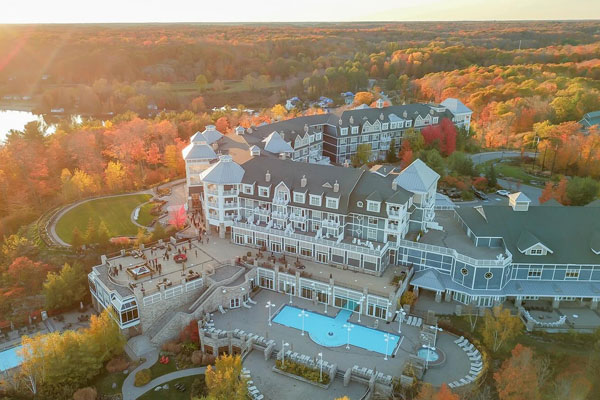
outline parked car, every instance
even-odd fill
[[[483,192],[479,190],[478,190],[474,187],[472,187],[473,193],[474,191],[475,196],[482,200],[488,200],[488,196]]]
[[[504,197],[508,197],[510,195],[510,191],[502,189],[501,190],[497,190],[496,193],[497,194]]]

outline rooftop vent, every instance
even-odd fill
[[[392,181],[392,190],[396,191],[397,189],[397,183],[394,179],[394,181]]]

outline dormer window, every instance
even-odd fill
[[[388,130],[388,123],[383,123],[382,126],[382,130]]]
[[[530,251],[530,255],[541,255],[543,254],[543,250],[541,249],[531,249]]]
[[[411,120],[407,120],[406,122],[406,126],[407,128],[411,127],[412,122]]]
[[[321,206],[321,204],[322,200],[320,195],[312,195],[311,193],[310,198],[310,205],[313,206]]]
[[[433,117],[433,123],[436,124],[438,123],[439,118],[437,117]]]
[[[358,134],[358,128],[359,130],[358,126],[354,126],[353,128],[352,126],[352,132],[350,133],[354,134]]]
[[[344,136],[348,134],[348,128],[341,128],[341,130],[340,131],[342,136]]]
[[[374,212],[379,212],[380,210],[380,202],[371,201],[367,201],[367,211]]]
[[[304,203],[305,201],[305,194],[303,193],[294,192],[293,195],[293,199],[295,203]]]
[[[269,191],[268,187],[259,186],[259,188],[258,192],[259,196],[264,197],[269,197]]]
[[[327,208],[336,209],[338,208],[338,200],[337,198],[333,198],[327,197],[326,200],[326,206]]]
[[[243,186],[243,193],[251,195],[253,194],[253,185],[245,184]]]

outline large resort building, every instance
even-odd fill
[[[251,252],[252,264],[230,262],[217,268],[198,251],[182,268],[171,260],[164,261],[161,273],[141,268],[143,261],[170,246],[177,252],[189,246],[188,255],[201,248],[181,240],[155,244],[152,248],[105,257],[89,276],[91,294],[98,309],[112,305],[118,312],[120,327],[148,333],[156,341],[169,337],[170,320],[179,328],[187,321],[220,308],[236,308],[245,304],[256,286],[390,321],[394,316],[400,295],[411,285],[416,292],[430,292],[437,302],[454,302],[488,307],[509,300],[519,307],[524,300],[549,300],[555,308],[563,302],[584,303],[595,310],[600,298],[600,207],[564,207],[557,204],[533,206],[523,193],[512,194],[507,205],[456,207],[436,194],[439,175],[418,159],[404,169],[386,165],[356,169],[346,164],[348,140],[372,144],[374,159],[384,155],[381,144],[396,138],[399,147],[404,129],[440,123],[442,118],[451,118],[456,125],[469,128],[470,112],[459,100],[449,99],[437,106],[414,105],[351,110],[338,115],[328,114],[304,117],[248,129],[236,128],[235,134],[223,135],[212,126],[194,135],[182,154],[186,163],[188,210],[199,213],[209,234],[245,254],[243,246],[268,255],[270,262],[262,262]],[[305,272],[288,268],[289,263],[307,264]],[[390,284],[398,270],[402,273],[399,284]],[[125,270],[114,275],[115,267],[123,265]],[[277,266],[274,260],[283,260],[285,266]]]

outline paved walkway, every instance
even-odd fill
[[[154,188],[131,193],[102,196],[81,200],[66,206],[54,214],[48,227],[48,235],[55,244],[65,247],[70,247],[70,245],[61,239],[56,232],[56,222],[65,214],[72,209],[80,205],[93,200],[115,197],[143,194],[149,194],[154,195],[155,193]],[[185,179],[179,179],[160,186],[172,186],[174,192],[178,192],[176,196],[179,202],[180,196],[179,190],[176,190],[175,186],[183,186]],[[171,202],[167,198],[168,206]],[[133,223],[133,213],[131,216]],[[134,224],[139,225],[135,221]]]
[[[182,370],[180,370],[166,374],[154,379],[146,385],[141,387],[135,387],[133,384],[133,380],[131,380],[131,387],[127,388],[127,394],[126,391],[126,386],[127,378],[123,385],[123,400],[135,400],[147,392],[154,389],[156,387],[164,384],[176,379],[197,375],[205,373],[206,367],[199,367],[197,368],[193,368]],[[134,375],[135,371],[127,377],[128,378]]]
[[[521,157],[521,151],[495,151],[493,152],[486,152],[474,154],[469,155],[473,161],[474,165],[477,165],[491,160],[505,158],[514,158]],[[523,156],[533,157],[534,153],[532,152],[524,152]]]
[[[144,354],[145,361],[141,364],[128,375],[124,381],[122,387],[123,400],[134,400],[146,391],[151,388],[150,384],[155,381],[151,381],[149,384],[139,388],[134,386],[135,374],[139,371],[143,369],[149,368],[157,362],[159,354],[159,349],[154,349],[149,352]]]

